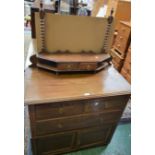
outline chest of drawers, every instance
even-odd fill
[[[128,49],[130,43],[131,37],[131,31],[130,24],[129,22],[125,22],[121,21],[119,25],[118,34],[115,41],[114,48],[122,57],[125,57],[127,49]]]
[[[115,39],[112,50],[111,49],[111,54],[113,58],[112,62],[113,62],[115,68],[119,71],[121,71],[121,69],[124,63],[125,58],[127,54],[128,48],[130,44],[131,38],[131,27],[129,22],[126,22],[122,21],[119,23],[118,32],[118,33]]]
[[[125,60],[123,66],[121,70],[121,74],[126,78],[129,83],[131,83],[131,46],[129,46]]]
[[[46,71],[33,68],[34,69],[27,69],[25,72],[25,104],[28,105],[29,111],[31,131],[31,135],[32,149],[34,155],[55,155],[95,146],[104,145],[109,143],[119,120],[128,100],[130,96],[130,86],[120,74],[112,67],[109,67],[103,71],[96,74],[80,74],[60,75],[56,75]]]

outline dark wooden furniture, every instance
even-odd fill
[[[37,57],[37,66],[40,68],[47,69],[53,71],[57,73],[65,73],[70,71],[74,72],[75,71],[83,72],[81,71],[90,72],[96,72],[101,70],[108,66],[111,60],[111,56],[108,54],[96,54],[88,53],[82,54],[60,53],[49,54],[47,53],[39,53]]]
[[[31,139],[33,151],[33,155],[55,155],[95,146],[104,145],[108,144],[110,141],[123,111],[130,96],[130,86],[126,80],[111,66],[96,74],[68,74],[70,75],[63,74],[59,75],[53,74],[37,68],[29,68],[25,70],[25,104],[28,105],[29,111],[31,130]]]
[[[64,72],[95,72],[99,71],[103,69],[110,64],[111,58],[108,52],[111,46],[112,37],[114,24],[113,21],[113,10],[111,10],[110,16],[102,19],[89,17],[73,16],[67,16],[55,15],[48,13],[43,6],[43,3],[40,3],[39,13],[36,12],[35,15],[36,20],[35,21],[37,47],[36,54],[36,60],[37,58],[36,65],[37,67],[52,71],[57,73]],[[96,42],[95,40],[99,40]]]
[[[126,56],[131,39],[131,27],[130,22],[128,22],[120,21],[118,32],[118,33],[115,40],[113,47],[111,50],[111,54],[113,58],[112,62],[113,62],[115,68],[119,71],[121,71],[122,65],[123,67],[124,60]]]

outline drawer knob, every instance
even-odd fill
[[[87,65],[87,69],[90,69],[91,67],[91,65]]]
[[[58,125],[59,128],[62,128],[62,124],[60,122]]]
[[[99,104],[99,102],[95,102],[94,105],[94,106],[98,106]]]
[[[59,109],[59,114],[62,114],[64,111],[64,109],[62,108]]]
[[[67,68],[70,69],[71,69],[72,66],[71,65],[67,65]]]
[[[117,44],[117,47],[120,47],[120,44]]]

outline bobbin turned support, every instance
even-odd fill
[[[40,18],[40,29],[41,35],[40,33],[41,41],[41,52],[44,52],[45,50],[45,12],[43,7],[43,3],[41,0],[40,4],[40,8],[39,12]]]
[[[41,0],[40,5],[40,19],[44,19],[45,13],[43,7],[43,2]]]
[[[112,7],[110,15],[108,18],[108,22],[110,25],[113,21],[113,17],[114,9]]]
[[[104,42],[102,50],[103,53],[107,53],[108,42],[110,34],[111,26],[111,25],[113,21],[113,16],[114,10],[112,7],[110,15],[107,19],[107,23],[108,21],[106,31],[105,33]]]

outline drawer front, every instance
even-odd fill
[[[79,70],[95,70],[97,66],[95,63],[80,63],[79,66]]]
[[[119,35],[123,36],[128,38],[130,34],[130,28],[121,24],[120,23],[119,32],[118,30]]]
[[[120,51],[121,52],[121,56],[124,57],[125,55],[126,49],[128,45],[128,41],[130,37],[130,28],[125,26],[121,24],[120,23],[118,34],[116,38],[114,47]]]
[[[89,70],[87,71],[91,70],[89,71],[94,70],[95,70],[97,66],[97,64],[95,63],[61,63],[63,64],[59,64],[58,67],[59,70],[69,70],[67,71],[74,70]]]
[[[48,104],[41,105],[43,104],[37,105],[35,107],[35,114],[36,120],[41,120],[54,118],[61,117],[69,116],[73,115],[77,115],[83,113],[84,109],[83,110],[84,106],[83,108],[83,102],[76,101],[72,101],[72,102],[54,103]]]
[[[34,139],[32,139],[32,145],[34,152],[35,155],[41,155],[54,154],[54,152],[64,152],[71,149],[72,147],[75,136],[75,133],[73,132],[69,133],[64,133],[53,135],[43,137]]]
[[[108,99],[106,98],[99,99],[88,101],[86,102],[84,106],[85,106],[84,109],[85,111],[83,112],[88,113],[95,113],[100,111],[113,110],[120,110],[124,109],[125,106],[127,102],[127,100],[126,96],[115,96]]]
[[[121,54],[122,57],[124,57],[126,50],[127,45],[127,41],[125,42],[116,40],[115,48],[118,49]]]
[[[119,53],[116,52],[118,51],[113,51],[112,53],[111,51],[112,59],[112,60],[119,64],[124,62],[122,61],[124,60]]]
[[[71,116],[85,114],[87,113],[100,112],[111,109],[112,110],[114,109],[119,110],[124,107],[127,102],[127,97],[125,96],[115,96],[111,97],[108,97],[95,99],[91,99],[75,101],[65,102],[57,103],[53,103],[45,104],[35,105],[35,121],[42,120],[50,119],[59,118]],[[111,108],[106,108],[109,107]]]
[[[99,126],[108,123],[113,123],[117,122],[121,115],[121,112],[123,111],[112,111],[114,112],[102,113],[97,113],[93,115],[89,115],[74,117],[67,118],[61,119],[49,120],[41,121],[37,121],[36,124],[36,135],[39,136],[52,133],[55,132],[59,132],[63,131],[79,129],[84,128],[96,126]]]
[[[67,71],[73,70],[77,70],[78,68],[78,63],[62,63],[58,65],[58,69],[61,70],[69,70]]]
[[[79,148],[83,148],[88,147],[93,145],[103,143],[101,144],[106,144],[108,139],[109,139],[109,136],[111,136],[111,132],[113,128],[113,126],[107,127],[109,126],[105,127],[107,126],[103,127],[88,129],[79,131],[77,139],[77,145]]]

